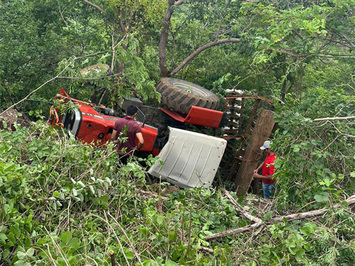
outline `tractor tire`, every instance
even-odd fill
[[[200,86],[187,81],[182,80],[173,78],[162,78],[157,86],[157,90],[161,95],[161,104],[175,111],[183,114],[187,114],[190,110],[192,106],[196,106],[211,109],[217,109],[219,106],[219,97],[210,91]]]

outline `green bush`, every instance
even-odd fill
[[[219,189],[181,189],[168,193],[169,183],[149,184],[145,170],[134,160],[124,167],[117,168],[117,156],[113,146],[109,145],[104,149],[89,145],[84,145],[69,137],[60,129],[54,129],[39,120],[29,128],[17,128],[15,132],[0,131],[0,261],[5,264],[24,265],[84,265],[89,264],[110,265],[112,259],[122,265],[174,265],[228,265],[243,264],[247,265],[268,264],[354,264],[353,219],[346,209],[330,212],[318,222],[285,222],[268,225],[253,239],[249,232],[230,236],[206,242],[207,235],[249,225],[250,221],[240,216],[231,203]],[[336,199],[337,192],[332,189],[347,180],[348,175],[339,180],[338,174],[336,180],[316,188],[319,184],[311,186],[316,193],[326,192],[330,199]],[[293,206],[305,204],[306,197],[303,201],[296,196],[294,202],[284,199],[279,201],[279,206]],[[285,162],[281,162],[279,173],[282,181],[287,168]],[[286,197],[282,182],[278,197]],[[318,201],[321,206],[328,202]]]

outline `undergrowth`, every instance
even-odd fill
[[[333,264],[351,265],[355,263],[353,218],[348,208],[328,212],[326,216],[314,221],[269,223],[258,232],[249,232],[230,236],[211,241],[206,241],[206,236],[216,233],[249,225],[250,221],[240,216],[231,203],[218,188],[204,189],[174,189],[167,183],[161,182],[156,184],[148,183],[145,169],[133,160],[126,167],[117,168],[118,159],[113,146],[109,145],[104,149],[82,144],[66,135],[60,130],[51,128],[40,121],[28,128],[17,127],[15,132],[0,131],[0,263],[6,265],[110,265],[114,262],[119,265],[253,265],[302,264],[306,265]],[[266,221],[270,213],[259,213],[250,206],[254,212]]]

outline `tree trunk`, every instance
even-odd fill
[[[168,38],[168,34],[170,26],[170,20],[173,12],[172,10],[172,6],[173,6],[175,1],[173,0],[168,0],[168,5],[163,21],[163,27],[161,33],[159,45],[159,64],[162,78],[163,77],[167,77],[169,76],[169,72],[167,66],[167,58],[166,49]]]
[[[243,159],[244,159],[239,169],[236,177],[235,182],[236,191],[238,196],[243,196],[247,192],[249,187],[252,180],[253,172],[258,166],[258,161],[262,152],[261,152],[260,148],[263,144],[269,137],[271,133],[274,126],[274,122],[273,117],[274,112],[265,109],[261,109],[257,120],[251,137]]]

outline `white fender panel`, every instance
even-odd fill
[[[170,132],[168,141],[161,151],[158,156],[163,163],[162,166],[158,160],[147,172],[152,175],[184,188],[202,187],[206,188],[210,186],[212,183],[228,142],[223,139],[194,132],[169,127]]]

